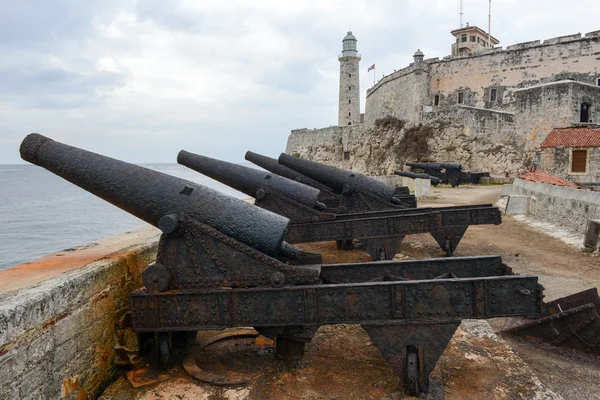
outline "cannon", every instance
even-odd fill
[[[452,254],[470,224],[500,224],[501,216],[497,208],[487,205],[438,208],[400,209],[338,214],[332,213],[330,209],[324,209],[317,199],[317,190],[297,182],[259,170],[188,152],[180,151],[177,162],[186,166],[255,198],[255,205],[289,218],[291,222],[286,238],[291,243],[315,242],[336,240],[340,247],[347,243],[349,248],[353,239],[357,239],[374,260],[392,259],[399,251],[401,243],[407,234],[430,233],[448,255]]]
[[[247,151],[245,155],[245,159],[262,168],[272,173],[304,184],[310,186],[319,190],[319,200],[325,204],[330,208],[334,208],[338,206],[340,201],[339,196],[333,193],[332,189],[291,169],[280,164],[279,164],[277,160],[260,154],[249,151]]]
[[[414,179],[426,179],[430,180],[432,185],[437,186],[439,185],[440,181],[438,178],[430,175],[424,174],[420,174],[412,172],[406,171],[395,171],[394,173],[397,175]]]
[[[278,159],[279,163],[332,189],[334,193],[340,195],[339,213],[352,213],[364,211],[377,211],[387,209],[413,208],[417,206],[415,197],[408,194],[408,188],[403,187],[397,188],[374,179],[349,170],[342,169],[308,160],[302,159],[282,153]]]
[[[535,276],[517,275],[497,256],[452,258],[353,264],[292,266],[278,258],[294,258],[298,249],[284,241],[284,232],[288,227],[288,219],[197,184],[60,143],[38,134],[31,134],[24,139],[20,151],[23,159],[46,169],[161,229],[156,261],[143,271],[143,287],[129,294],[132,327],[138,333],[153,333],[159,361],[165,367],[173,366],[172,337],[178,333],[251,326],[264,335],[276,339],[276,356],[288,360],[302,358],[305,342],[310,341],[319,325],[359,322],[412,394],[427,391],[429,375],[462,319],[516,316],[538,317],[541,313],[543,290]]]
[[[319,182],[305,176],[296,171],[281,164],[275,159],[249,151],[245,154],[245,159],[273,173],[299,182],[311,186],[320,190],[319,200],[326,204],[328,208],[335,209],[339,207],[343,199],[340,195],[333,193],[332,189]],[[416,200],[415,196],[410,195],[408,187],[401,186],[395,188],[394,196],[400,203],[400,205],[409,208],[416,208]],[[345,208],[347,212],[352,212],[355,210]]]
[[[418,163],[406,162],[405,165],[409,166],[413,169],[419,169],[423,170],[425,174],[436,177],[443,183],[450,183],[454,188],[463,182],[467,182],[477,184],[481,177],[489,177],[489,172],[468,172],[462,171],[462,165],[454,163]]]

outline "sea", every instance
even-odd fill
[[[134,230],[145,225],[145,222],[38,166],[24,164],[22,165],[0,165],[0,270],[37,259],[45,255],[88,243],[119,233]],[[142,166],[207,186],[238,198],[244,198],[248,196],[181,165],[175,164],[148,164]]]

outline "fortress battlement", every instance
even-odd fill
[[[294,130],[288,140],[287,153],[296,152],[310,159],[374,173],[393,172],[394,165],[383,166],[372,162],[373,154],[385,153],[391,159],[397,156],[389,147],[390,141],[385,130],[377,126],[376,121],[384,118],[401,120],[406,129],[418,129],[422,125],[436,133],[429,141],[429,158],[454,159],[473,169],[487,169],[494,173],[516,172],[532,161],[528,158],[553,128],[578,123],[591,124],[600,120],[600,31],[573,34],[542,40],[525,41],[504,47],[498,46],[500,41],[478,27],[471,26],[451,31],[454,38],[451,55],[441,58],[428,58],[418,49],[413,56],[413,61],[403,68],[384,76],[367,90],[364,119],[350,127],[346,120],[338,126],[314,130]],[[350,108],[359,102],[351,97],[357,84],[348,80],[356,78],[353,72],[342,69],[340,77],[340,117],[354,118],[356,112]],[[394,141],[403,136],[400,128],[394,135]]]

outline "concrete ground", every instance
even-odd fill
[[[388,364],[358,325],[338,325],[321,327],[312,342],[307,345],[304,358],[298,362],[286,363],[274,359],[271,348],[256,347],[252,340],[224,343],[197,355],[199,365],[218,370],[229,369],[241,372],[256,372],[259,376],[250,385],[233,388],[222,388],[196,382],[178,367],[169,373],[169,380],[134,390],[123,376],[104,392],[103,400],[156,399],[398,399],[407,398]],[[507,323],[507,318],[485,321],[463,321],[437,365],[432,375],[438,382],[442,382],[445,399],[600,399],[600,355],[562,348],[494,334]],[[505,215],[500,226],[471,226],[454,254],[460,256],[499,254],[516,273],[537,275],[544,286],[547,301],[593,287],[600,287],[600,260],[541,231]],[[499,199],[500,186],[463,186],[459,188],[442,187],[435,190],[435,198],[419,202],[421,206],[428,206],[494,203]],[[417,258],[442,257],[443,253],[429,234],[407,236],[403,244],[401,257]],[[302,245],[308,251],[322,252],[325,263],[369,261],[368,255],[360,251],[339,252],[333,242]],[[219,333],[203,332],[204,337]]]

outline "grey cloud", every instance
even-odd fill
[[[377,63],[377,78],[408,65],[418,47],[430,58],[448,55],[452,39],[449,32],[458,26],[458,2],[406,0],[336,0],[287,3],[228,1],[226,6],[195,8],[200,2],[146,0],[126,1],[113,0],[93,1],[56,0],[48,1],[0,2],[0,163],[18,162],[18,143],[24,135],[34,130],[87,149],[134,162],[174,162],[177,151],[183,148],[231,161],[242,161],[245,149],[275,155],[283,150],[290,128],[329,126],[337,122],[338,54],[349,23],[359,42],[363,96],[373,77],[365,72],[368,65]],[[583,0],[565,9],[563,0],[494,0],[493,33],[503,45],[596,29],[600,7],[595,0]],[[465,20],[485,28],[487,24],[487,1],[465,0]],[[100,71],[98,61],[112,58],[117,72]]]
[[[124,85],[126,78],[123,74],[103,71],[84,74],[71,72],[58,68],[33,65],[27,65],[20,68],[14,68],[0,69],[0,99],[18,100],[23,107],[58,109],[65,108],[76,108],[97,104],[98,98],[95,92],[99,89],[112,89]]]

